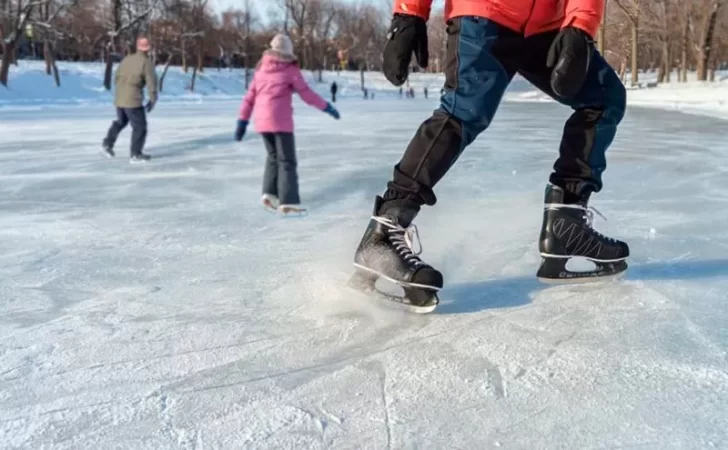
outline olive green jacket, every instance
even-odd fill
[[[146,86],[148,93],[150,102],[156,103],[157,99],[157,78],[152,61],[147,57],[145,53],[138,52],[127,56],[122,60],[116,72],[115,79],[115,106],[119,108],[135,108],[142,107],[144,102],[144,87]]]

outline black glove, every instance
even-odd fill
[[[409,65],[414,51],[419,67],[427,68],[429,59],[427,29],[426,22],[418,16],[399,14],[394,14],[387,36],[387,40],[383,53],[383,72],[386,78],[396,86],[402,85],[407,80]]]
[[[150,113],[153,109],[155,105],[155,103],[151,101],[148,101],[145,107],[147,113]]]
[[[248,123],[249,122],[241,119],[238,119],[235,133],[234,138],[237,141],[241,141],[245,134]]]
[[[547,67],[552,68],[551,81],[551,88],[557,96],[564,98],[571,98],[579,92],[586,77],[594,49],[594,43],[592,39],[586,32],[574,27],[566,27],[560,31],[552,43],[547,58]]]

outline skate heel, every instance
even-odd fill
[[[378,278],[376,274],[359,269],[357,269],[351,277],[348,283],[349,287],[357,290],[363,292],[368,293],[376,290],[375,288],[375,284]]]
[[[542,261],[537,273],[539,281],[549,284],[567,284],[586,283],[619,279],[623,276],[628,267],[626,260],[610,261],[606,262],[583,258],[596,266],[593,270],[581,271],[574,271],[570,270],[566,267],[567,263],[571,258],[559,258],[547,256],[542,256]]]

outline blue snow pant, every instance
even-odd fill
[[[421,125],[395,169],[384,199],[409,198],[421,204],[434,205],[437,199],[432,189],[455,162],[463,151],[491,123],[505,91],[514,75],[518,73],[539,89],[561,103],[572,108],[574,112],[564,126],[559,155],[549,181],[565,189],[568,195],[581,196],[602,190],[601,176],[606,167],[605,152],[613,140],[617,126],[624,116],[627,92],[616,74],[595,48],[584,85],[574,98],[565,99],[557,97],[550,87],[551,70],[546,65],[548,50],[559,30],[526,37],[485,18],[462,17],[449,20],[447,30],[448,37],[445,69],[446,81],[440,107]],[[536,114],[532,120],[539,121]]]
[[[143,107],[133,108],[120,108],[116,107],[117,117],[112,123],[104,140],[104,144],[113,148],[120,132],[130,123],[132,127],[132,134],[130,154],[133,156],[142,154],[147,134],[147,127],[146,114]]]
[[[263,193],[275,196],[279,199],[280,205],[296,205],[300,204],[296,154],[295,149],[294,133],[278,132],[276,133],[262,133],[267,153],[264,173],[263,188]]]

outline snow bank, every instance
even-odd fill
[[[640,84],[636,87],[627,86],[627,97],[628,105],[635,106],[650,107],[687,113],[712,116],[728,120],[728,71],[723,71],[716,75],[717,82],[700,82],[695,79],[695,74],[690,74],[687,83],[679,83],[675,81],[665,84],[656,84],[656,73],[640,74]],[[518,92],[508,95],[506,99],[512,101],[534,102],[551,101],[549,97],[537,90],[522,87]],[[672,79],[677,80],[677,74]]]
[[[0,88],[0,107],[101,103],[112,101],[113,93],[103,90],[104,63],[86,63],[58,62],[61,79],[61,88],[55,87],[52,77],[45,74],[43,61],[20,61],[18,67],[12,67],[8,89]],[[198,73],[194,92],[190,91],[192,71],[184,73],[180,67],[171,67],[166,75],[160,99],[164,102],[173,101],[199,102],[205,99],[238,99],[244,92],[244,71],[240,69],[228,70],[207,69],[202,73]],[[339,97],[362,97],[360,72],[323,72],[322,82],[318,82],[317,74],[307,71],[303,73],[310,84],[322,95],[328,95],[330,83],[334,80],[339,84]],[[436,96],[444,81],[444,75],[412,74],[411,86],[416,89],[418,95],[422,95],[422,90],[425,86]],[[390,85],[381,73],[365,73],[365,85],[369,90],[381,95],[393,96],[398,95],[398,89]],[[157,67],[157,73],[161,74],[161,67]]]
[[[0,107],[21,107],[112,102],[112,92],[105,91],[102,86],[104,65],[100,63],[83,63],[59,62],[62,88],[55,87],[50,76],[45,75],[43,61],[21,61],[19,66],[11,69],[9,89],[0,88]],[[701,83],[693,79],[686,83],[655,84],[655,74],[642,74],[640,87],[628,89],[628,103],[632,105],[658,108],[712,116],[728,119],[728,71],[717,73],[718,83]],[[189,91],[191,72],[185,73],[178,67],[171,67],[165,79],[161,102],[194,102],[215,99],[239,99],[244,91],[244,72],[238,69],[232,70],[209,69],[198,75],[194,92]],[[320,83],[317,74],[305,71],[305,76],[314,89],[327,97],[330,83],[335,80],[339,86],[339,97],[362,97],[360,72],[324,72]],[[522,78],[516,76],[505,97],[506,101],[527,102],[551,101],[547,96],[536,90]],[[418,97],[422,96],[425,86],[435,98],[444,82],[444,74],[411,74],[410,84],[415,90]],[[394,97],[399,95],[399,89],[389,84],[382,74],[377,72],[368,72],[364,74],[366,87],[377,96]]]

